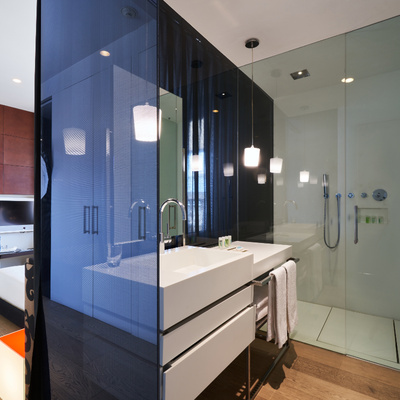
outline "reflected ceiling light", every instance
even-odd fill
[[[309,171],[303,170],[304,171],[300,171],[300,182],[307,183],[305,182],[309,182]]]
[[[267,175],[263,173],[264,174],[258,174],[257,178],[258,184],[265,184],[267,180]]]
[[[304,70],[301,70],[290,73],[291,77],[295,80],[302,78],[309,77],[310,75],[309,71],[306,69],[302,69]]]
[[[354,81],[354,78],[350,77],[346,78],[341,79],[341,82],[344,83],[350,83]]]
[[[198,172],[203,170],[203,167],[201,157],[198,155],[192,155],[191,160],[191,168],[193,172]]]
[[[251,92],[251,99],[252,129],[251,133],[252,137],[252,144],[250,148],[245,148],[244,155],[244,165],[247,167],[257,167],[259,163],[260,149],[254,147],[254,100],[253,95],[254,87],[253,66],[254,62],[253,57],[253,49],[259,45],[259,39],[248,39],[245,44],[246,48],[251,48],[252,52],[251,75],[252,73]]]
[[[278,157],[274,157],[270,159],[270,173],[281,173],[282,169],[283,161],[283,159]]]
[[[213,109],[212,112],[215,113],[219,113],[219,110],[217,109]]]
[[[159,119],[158,123],[159,125],[157,128],[157,106],[150,106],[147,101],[145,105],[140,105],[133,107],[133,117],[135,137],[137,141],[149,142],[153,142],[157,140],[157,137],[160,137],[161,127],[162,112],[163,111],[159,110]]]
[[[18,78],[13,78],[12,80],[13,82],[18,84],[22,83],[22,80]]]
[[[105,57],[109,57],[110,56],[110,52],[106,51],[107,50],[102,50],[101,52],[100,50],[100,55]]]
[[[72,127],[63,129],[63,134],[65,153],[68,155],[85,155],[86,145],[86,134],[85,130],[78,128]]]
[[[232,163],[225,163],[223,167],[223,172],[225,177],[230,177],[234,175],[234,167]]]

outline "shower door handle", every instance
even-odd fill
[[[358,205],[354,206],[354,215],[355,213],[354,220],[354,244],[357,244],[358,242]]]

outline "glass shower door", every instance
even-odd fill
[[[400,270],[396,245],[400,240],[400,215],[396,208],[399,204],[400,192],[399,176],[400,160],[398,153],[400,146],[400,116],[400,18],[396,18],[349,33],[346,37],[346,78],[354,78],[353,82],[346,84],[346,350],[348,354],[399,369],[396,345],[396,329],[400,336],[400,293],[398,286],[400,279]]]

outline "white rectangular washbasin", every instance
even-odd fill
[[[214,248],[206,248],[185,246],[167,251],[160,255],[160,330],[165,330],[242,286],[252,280],[253,254],[236,252]]]

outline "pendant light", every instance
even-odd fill
[[[68,128],[64,128],[63,131],[64,146],[65,150],[65,154],[70,155],[85,155],[86,151],[86,134],[85,130],[79,128],[73,127]]]
[[[160,136],[161,129],[162,113],[161,109],[159,110],[158,115],[158,127],[157,124],[157,107],[149,105],[147,101],[144,105],[138,105],[133,108],[133,117],[135,137],[136,141],[152,142],[156,141]]]
[[[283,159],[278,157],[274,157],[270,159],[270,172],[273,173],[281,173],[282,169]]]
[[[253,38],[247,40],[245,44],[246,48],[251,48],[252,52],[251,77],[252,81],[251,86],[251,103],[252,125],[252,143],[251,147],[245,148],[244,153],[244,165],[247,167],[257,167],[259,163],[260,149],[254,147],[254,89],[253,66],[254,62],[253,57],[253,49],[259,45],[259,40]]]
[[[146,142],[154,142],[161,137],[161,130],[162,112],[155,106],[150,105],[146,100],[145,105],[141,104],[134,106],[132,110],[133,114],[133,126],[135,138],[137,141]],[[145,83],[144,85],[145,95],[148,95],[148,61],[147,48],[145,51]],[[136,16],[136,10],[130,7],[125,7],[121,9],[121,13],[126,17],[133,18]],[[146,49],[148,46],[148,28],[146,23]]]

